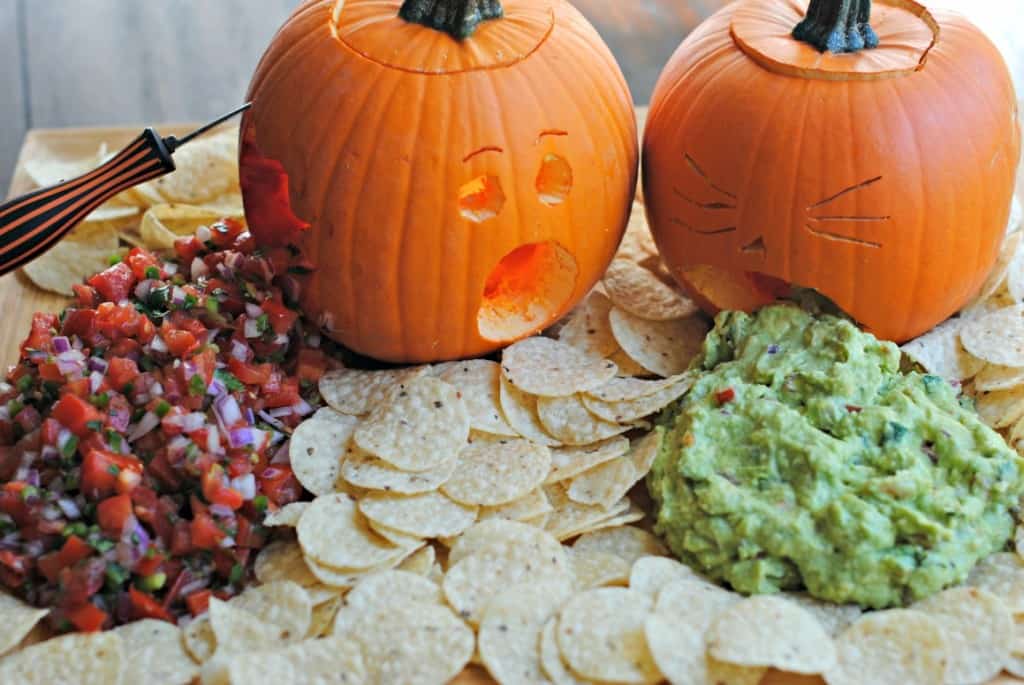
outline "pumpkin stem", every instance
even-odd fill
[[[503,17],[503,8],[500,0],[404,0],[399,15],[407,21],[420,24],[449,34],[457,40],[462,40],[471,37],[480,23],[487,20],[496,19]]]
[[[811,0],[806,16],[794,29],[793,36],[798,40],[808,43],[822,52],[845,53],[874,48],[879,45],[879,38],[870,25],[871,0]]]

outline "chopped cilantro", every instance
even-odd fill
[[[197,373],[190,378],[188,385],[190,395],[197,396],[203,395],[206,391],[207,386],[202,376]]]
[[[102,421],[98,420],[94,420],[86,422],[86,427],[90,430],[94,431],[98,431],[102,429]]]
[[[22,501],[26,501],[33,497],[38,496],[39,491],[36,487],[31,485],[28,485],[21,490],[20,495]]]
[[[269,332],[271,328],[268,315],[264,313],[259,316],[257,320],[257,329],[260,334],[265,334]]]
[[[29,375],[25,375],[18,379],[17,384],[17,388],[19,392],[24,393],[28,391],[32,387],[33,383],[33,378]]]
[[[219,314],[219,302],[216,298],[211,296],[207,296],[205,300],[205,306],[208,312],[212,314]]]
[[[215,378],[222,382],[228,390],[233,392],[245,390],[245,385],[240,380],[227,370],[221,369],[217,369],[215,372]]]
[[[77,436],[71,435],[63,446],[60,451],[62,456],[67,459],[72,458],[76,452],[79,442]]]
[[[184,302],[182,306],[184,310],[189,310],[195,307],[199,300],[194,295],[190,294],[185,294]]]
[[[110,464],[107,468],[108,473],[114,476],[118,476],[121,470],[119,466],[115,464]]]
[[[161,400],[157,405],[154,411],[155,414],[161,419],[167,415],[171,408],[171,406],[166,400]]]
[[[264,495],[257,495],[253,500],[253,505],[256,510],[260,512],[265,512],[268,506],[268,498]]]
[[[108,257],[108,265],[112,266],[116,265],[122,262],[122,257],[117,254],[113,254]]]
[[[105,392],[90,395],[89,402],[99,409],[104,409],[108,407],[110,399],[109,393]]]
[[[244,567],[240,564],[235,563],[230,571],[229,580],[229,584],[236,585],[244,579]]]
[[[148,279],[160,279],[160,269],[155,266],[148,266],[145,271],[145,277]]]

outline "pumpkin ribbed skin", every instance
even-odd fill
[[[301,305],[333,337],[361,354],[396,362],[434,361],[482,355],[512,340],[484,338],[477,322],[488,277],[503,258],[522,245],[547,242],[565,249],[575,261],[575,278],[522,336],[546,326],[564,314],[596,283],[612,257],[624,231],[636,182],[638,148],[634,115],[628,88],[612,56],[586,20],[564,0],[506,0],[504,18],[483,22],[472,37],[459,43],[447,34],[399,19],[399,0],[306,0],[278,33],[256,72],[249,95],[254,104],[243,125],[259,154],[280,163],[289,178],[291,211],[312,227],[298,234],[296,244],[316,267],[303,281]],[[505,200],[496,216],[476,223],[460,212],[460,190],[473,179],[497,178]],[[566,161],[572,170],[572,188],[560,204],[545,204],[536,184],[543,162],[553,154]],[[262,216],[248,216],[258,240]],[[247,209],[258,188],[245,188]]]
[[[977,292],[995,260],[1008,217],[1021,145],[1011,76],[994,46],[972,25],[952,12],[925,13],[919,5],[903,0],[898,6],[876,3],[872,23],[881,38],[881,47],[853,54],[824,54],[788,36],[808,6],[793,0],[741,0],[715,14],[683,43],[661,75],[653,100],[644,140],[644,188],[648,216],[659,248],[676,277],[685,284],[687,272],[703,264],[731,274],[759,274],[820,291],[878,337],[900,341],[916,336],[953,314]],[[701,301],[713,300],[705,273]]]

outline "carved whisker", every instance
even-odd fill
[[[882,247],[881,243],[843,235],[827,231],[817,230],[807,224],[808,231],[817,236],[830,240],[858,245],[863,247],[878,248]]]
[[[815,221],[833,221],[856,222],[876,222],[887,221],[891,219],[891,216],[822,216],[818,217],[809,217],[810,220]]]
[[[709,177],[688,153],[684,153],[685,160],[692,170],[704,179],[711,188],[735,200],[738,199],[736,195],[727,191],[713,183]]]
[[[672,218],[671,222],[695,233],[703,235],[716,235],[728,233],[737,231],[737,227],[733,226],[718,228],[697,228],[677,218]]]
[[[673,192],[679,197],[685,201],[699,208],[711,210],[736,209],[736,205],[719,202],[700,202],[689,197],[677,188],[673,188]]]
[[[878,176],[846,188],[837,193],[809,206],[807,212],[827,204],[843,196],[870,186],[882,180],[883,176]]]

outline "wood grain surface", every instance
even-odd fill
[[[35,130],[28,133],[21,151],[10,189],[11,197],[32,189],[32,183],[22,168],[24,161],[40,154],[59,154],[72,158],[88,156],[94,152],[101,141],[105,141],[113,148],[126,143],[137,135],[142,126],[76,129]],[[27,333],[32,314],[36,311],[60,311],[69,299],[34,287],[20,272],[0,278],[0,368],[4,369],[17,360],[19,345]],[[799,676],[770,670],[760,685],[823,685],[824,681],[816,677]],[[454,685],[492,685],[493,681],[482,668],[474,666],[469,668],[454,681]],[[165,135],[179,135],[192,129],[195,125],[168,125],[159,126],[158,130]],[[990,685],[1006,685],[1024,683],[1016,678],[1005,676],[993,680]],[[638,110],[638,124],[642,130],[646,114],[645,107]]]

